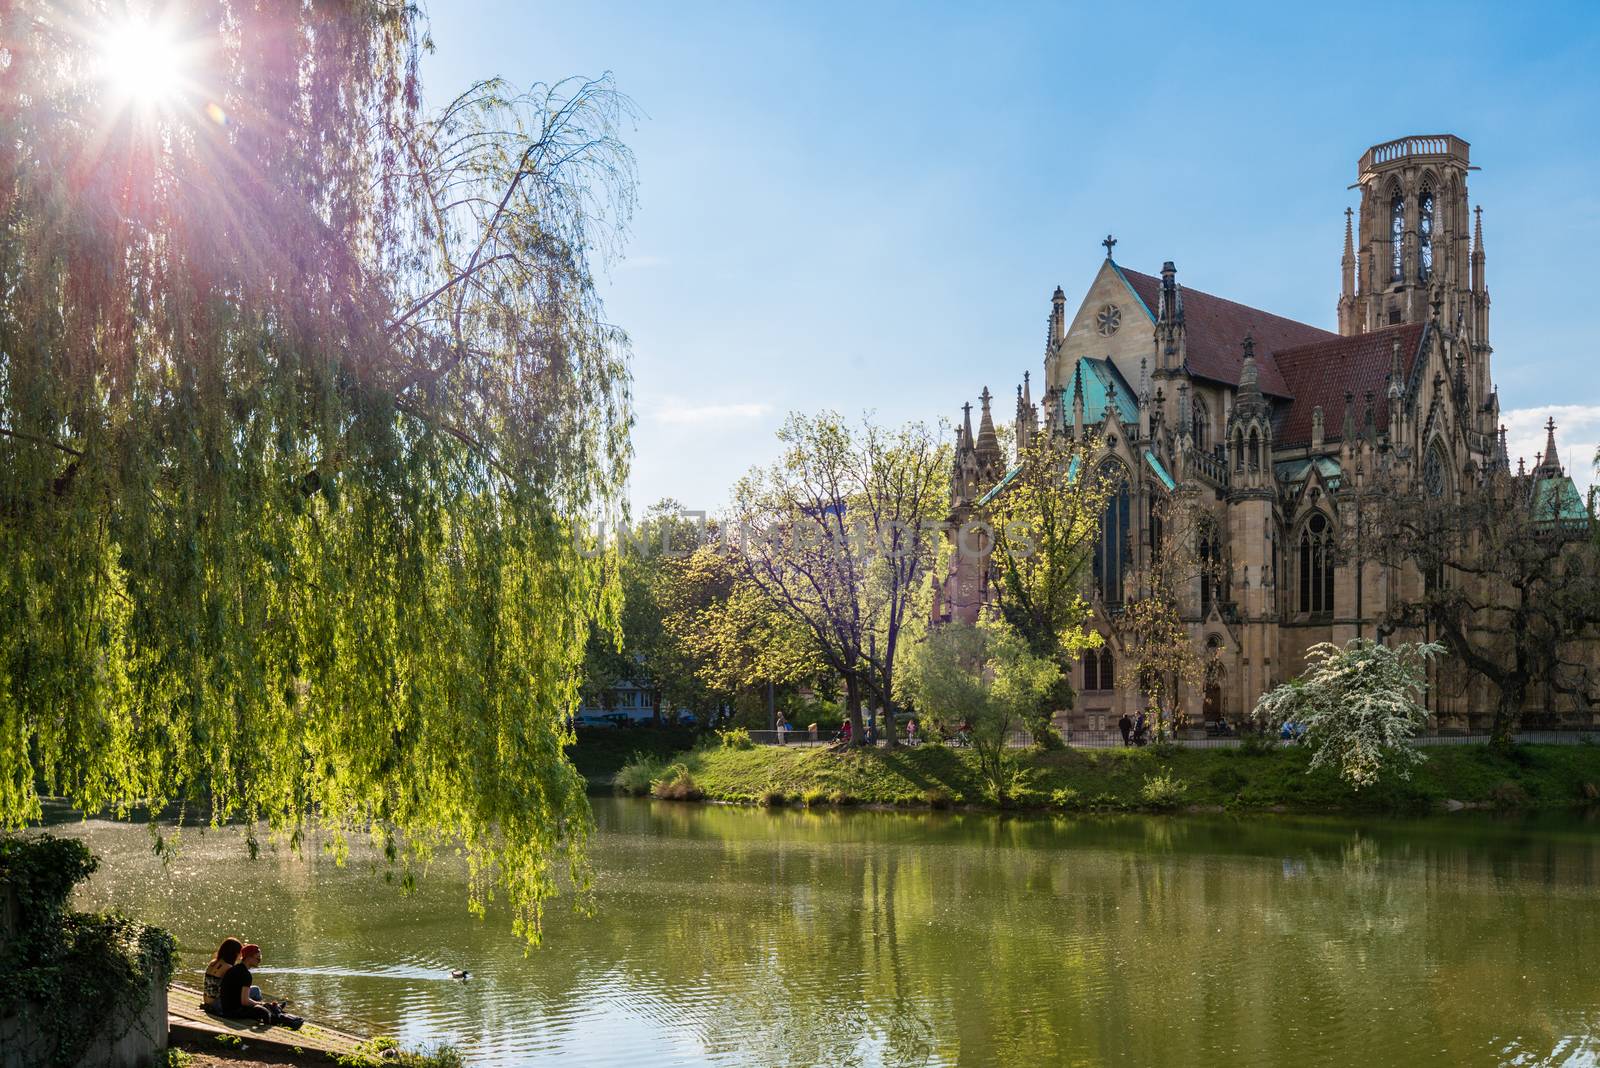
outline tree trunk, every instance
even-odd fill
[[[897,748],[898,744],[896,737],[895,716],[895,707],[893,701],[886,693],[884,697],[883,712],[883,731],[886,748]]]
[[[851,725],[851,747],[865,745],[864,728],[861,712],[862,697],[859,682],[855,677],[850,676],[846,678],[846,701],[848,718]]]
[[[1501,750],[1509,749],[1511,745],[1511,734],[1520,715],[1526,688],[1525,682],[1519,680],[1504,683],[1500,688],[1500,697],[1496,707],[1490,741],[1491,747]]]

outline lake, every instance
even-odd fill
[[[483,922],[466,913],[463,868],[453,859],[436,862],[410,896],[384,879],[381,861],[358,851],[343,869],[311,848],[301,857],[267,847],[251,862],[238,832],[185,830],[176,859],[157,858],[144,825],[65,821],[51,829],[85,837],[104,865],[78,896],[81,908],[115,906],[172,930],[180,944],[180,976],[193,984],[220,937],[234,933],[265,947],[259,981],[270,996],[289,996],[306,1016],[418,1045],[454,1041],[474,1064],[681,1065],[1600,1065],[1600,822],[1574,815],[1505,821],[1470,813],[1413,821],[1357,821],[1276,816],[1008,818],[991,815],[742,809],[596,797],[593,915],[550,909],[544,944],[528,956],[494,908]],[[453,967],[471,971],[466,984],[448,978]]]

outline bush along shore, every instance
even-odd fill
[[[972,752],[930,744],[915,748],[844,750],[722,744],[667,755],[642,753],[617,771],[613,783],[619,792],[669,799],[768,805],[869,805],[936,809],[954,806],[1065,811],[1148,811],[1207,810],[1329,812],[1419,812],[1464,807],[1509,810],[1594,804],[1600,797],[1600,746],[1521,745],[1504,752],[1479,745],[1431,748],[1406,780],[1392,773],[1357,791],[1329,767],[1308,773],[1309,754],[1294,745],[1254,744],[1236,748],[1188,748],[1156,745],[1135,749],[1019,751],[1005,789],[998,792],[982,780]]]

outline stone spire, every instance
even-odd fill
[[[1243,355],[1238,391],[1240,395],[1260,395],[1258,379],[1259,374],[1253,350],[1254,344],[1252,336],[1247,334],[1242,343]]]
[[[985,467],[998,466],[1001,454],[991,412],[992,395],[986,385],[980,395],[981,409],[981,420],[976,445],[979,461]]]
[[[1474,207],[1475,222],[1471,258],[1471,288],[1474,293],[1484,293],[1486,282],[1485,274],[1486,260],[1482,224],[1482,207],[1479,205]]]
[[[1058,285],[1053,292],[1048,345],[1052,346],[1060,344],[1065,338],[1065,308],[1066,298],[1063,289]]]
[[[1344,398],[1345,402],[1343,423],[1341,429],[1341,437],[1344,442],[1348,443],[1353,441],[1356,431],[1356,427],[1354,411],[1354,393],[1346,389]]]
[[[1563,473],[1555,438],[1556,425],[1552,417],[1547,420],[1547,441],[1539,464],[1533,472],[1536,478],[1557,478],[1562,477]]]
[[[1032,409],[1026,397],[1026,392],[1024,384],[1018,384],[1017,390],[1016,412],[1014,426],[1016,448],[1019,456],[1027,446],[1033,427]]]
[[[963,411],[963,422],[958,449],[971,449],[974,443],[972,425],[970,415],[972,406],[970,402],[965,402],[962,407]]]
[[[1353,231],[1353,211],[1347,206],[1343,256],[1341,262],[1342,285],[1338,309],[1339,330],[1341,335],[1349,336],[1360,331],[1360,325],[1357,321],[1356,283],[1357,261],[1354,248]]]
[[[1173,261],[1165,261],[1162,268],[1155,335],[1155,369],[1159,378],[1163,372],[1176,371],[1183,366],[1185,358],[1185,342],[1184,309],[1182,291],[1175,281],[1175,265]]]

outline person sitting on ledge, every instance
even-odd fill
[[[223,977],[236,963],[243,947],[239,939],[228,936],[219,946],[212,960],[207,964],[204,974],[202,1009],[211,1012],[221,1012],[221,989]]]
[[[251,967],[259,967],[261,960],[260,947],[252,943],[243,945],[239,952],[238,961],[223,976],[220,987],[218,1014],[231,1019],[255,1020],[265,1025],[283,1024],[294,1030],[300,1029],[304,1019],[283,1013],[283,1003],[262,1001],[252,984]]]

